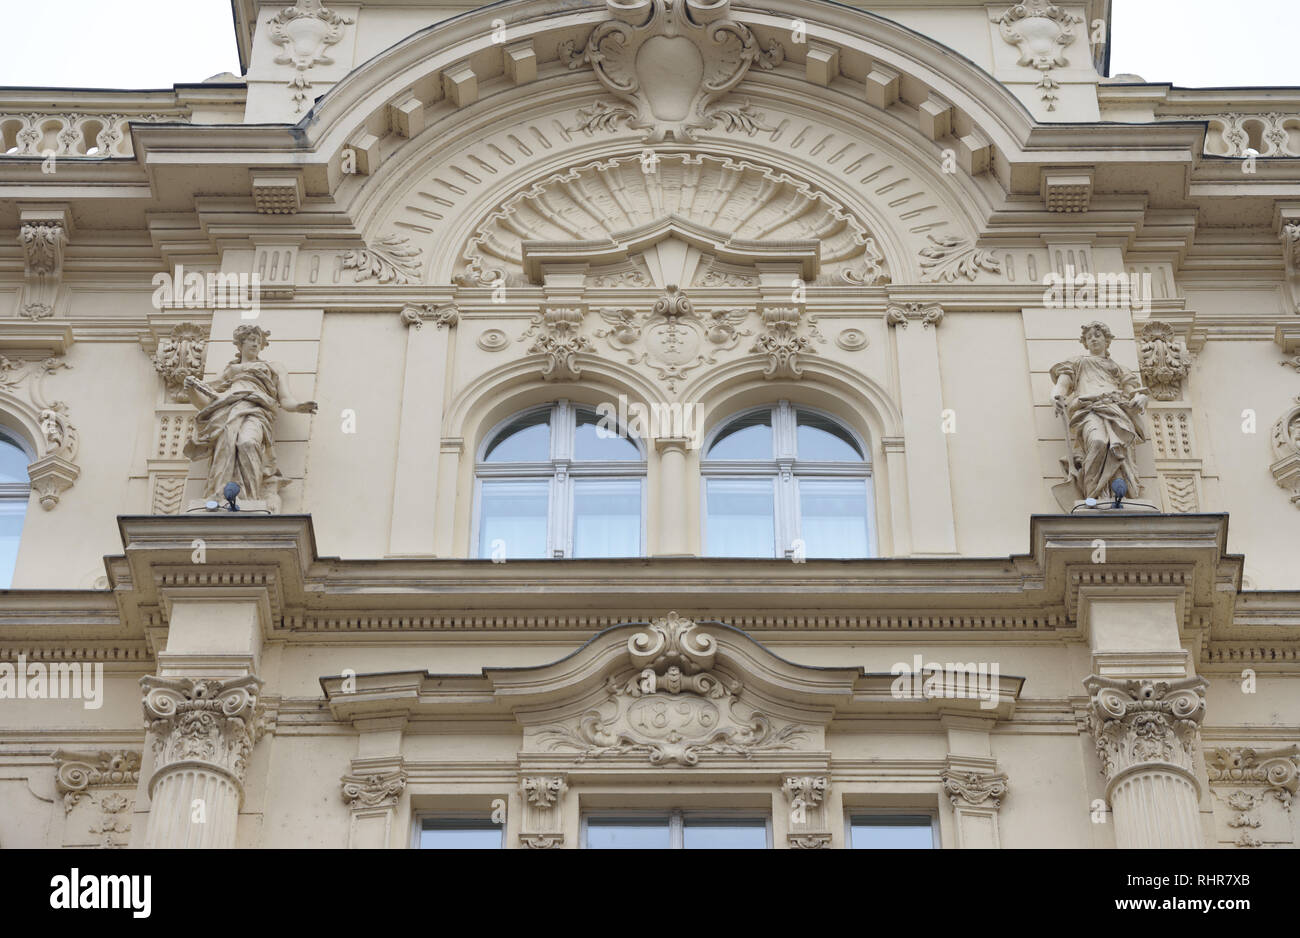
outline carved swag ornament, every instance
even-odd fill
[[[695,623],[672,612],[629,638],[627,652],[631,673],[625,670],[608,678],[605,687],[608,699],[580,715],[576,727],[557,725],[544,730],[541,738],[550,750],[576,749],[579,761],[613,755],[645,753],[652,765],[695,766],[703,753],[736,754],[749,758],[756,752],[796,748],[794,743],[808,735],[808,729],[793,724],[777,729],[771,719],[739,701],[743,685],[712,670],[718,646],[714,637],[698,629]]]

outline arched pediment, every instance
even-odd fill
[[[1001,176],[1034,125],[1023,105],[991,76],[933,41],[873,15],[819,2],[791,5],[790,15],[807,21],[809,43],[791,43],[787,17],[730,8],[727,2],[685,10],[683,17],[704,16],[682,35],[669,35],[659,0],[637,0],[533,19],[527,2],[501,4],[456,18],[395,45],[340,82],[319,103],[303,128],[327,154],[347,154],[355,173],[339,172],[338,193],[372,247],[402,239],[429,258],[421,277],[428,283],[486,284],[498,272],[523,284],[522,241],[601,241],[676,215],[735,240],[821,240],[821,282],[859,285],[987,279],[997,274],[996,264],[970,263],[995,191],[978,178],[994,168]],[[819,76],[811,46],[835,45],[836,74]],[[687,81],[670,64],[704,55],[704,70]],[[505,19],[509,41],[492,45],[490,20]],[[636,50],[608,56],[604,48],[624,34]],[[882,75],[893,76],[882,94],[871,91]]]
[[[529,668],[484,670],[498,700],[507,702],[524,729],[524,754],[572,757],[576,761],[619,759],[647,760],[654,765],[695,766],[704,755],[750,758],[766,753],[825,750],[824,731],[838,705],[850,703],[861,668],[818,668],[796,665],[779,658],[741,631],[717,622],[698,623],[671,613],[651,622],[622,625],[603,631],[568,657],[552,664]]]

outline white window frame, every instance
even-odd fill
[[[0,502],[13,503],[22,507],[22,525],[25,529],[27,515],[30,509],[31,486],[30,481],[13,483],[0,481]],[[11,445],[25,455],[29,467],[35,460],[32,449],[21,435],[6,426],[0,425],[0,441]],[[16,571],[16,555],[15,558],[15,569],[8,570],[6,580],[0,580],[5,583],[4,588],[12,588],[13,575]],[[18,549],[21,550],[21,534],[20,532]]]
[[[765,829],[765,849],[772,849],[774,845],[772,818],[770,813],[757,809],[727,808],[723,809],[693,808],[679,809],[601,809],[582,812],[580,819],[580,845],[582,849],[594,849],[588,847],[588,823],[591,818],[623,819],[652,818],[669,818],[669,849],[677,850],[684,849],[684,837],[685,823],[688,818],[701,819],[736,819],[763,820]]]
[[[896,818],[925,818],[929,819],[932,838],[932,849],[938,850],[942,848],[937,812],[932,810],[918,809],[891,809],[885,810],[865,808],[857,809],[845,804],[844,812],[845,820],[845,843],[848,849],[853,849],[852,831],[855,820],[872,820]]]
[[[490,815],[485,815],[480,812],[434,811],[415,812],[412,828],[412,837],[411,848],[416,849],[424,849],[421,845],[422,835],[425,821],[448,821],[453,822],[476,821],[482,821],[486,826],[499,828],[500,834],[500,842],[499,849],[505,849],[507,845],[505,824],[494,824],[491,820]]]
[[[782,400],[737,412],[718,422],[706,438],[701,452],[708,455],[719,434],[737,420],[749,414],[771,411],[774,454],[769,458],[735,460],[702,458],[700,465],[701,544],[704,556],[714,556],[708,553],[708,484],[710,480],[768,479],[772,481],[774,502],[774,557],[789,559],[793,554],[794,542],[801,537],[799,480],[843,479],[863,481],[865,491],[868,558],[878,557],[874,479],[871,452],[865,440],[841,419],[827,412]],[[864,457],[861,463],[832,462],[797,459],[797,416],[800,411],[825,418],[849,434]]]
[[[647,555],[647,463],[644,442],[633,436],[626,436],[641,454],[638,460],[575,460],[573,451],[577,412],[596,408],[565,399],[514,413],[493,427],[480,444],[476,457],[473,517],[471,528],[472,556],[482,559],[480,540],[483,482],[488,481],[549,481],[548,498],[546,558],[573,558],[575,481],[591,479],[609,481],[638,482],[640,510],[640,540],[638,558]],[[485,460],[487,448],[508,425],[522,417],[548,410],[550,414],[549,431],[550,458],[544,461],[491,463]]]

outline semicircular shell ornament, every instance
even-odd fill
[[[708,3],[697,0],[606,0],[611,19],[595,27],[583,51],[561,49],[571,68],[588,61],[602,85],[631,108],[630,126],[648,131],[645,142],[660,142],[669,138],[681,141],[693,141],[693,131],[710,126],[714,120],[705,113],[708,104],[736,86],[762,52],[749,28],[730,19],[730,0]]]

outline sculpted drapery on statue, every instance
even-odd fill
[[[290,395],[286,369],[282,364],[260,360],[259,355],[269,341],[269,332],[256,325],[242,324],[234,330],[233,341],[239,352],[211,387],[188,375],[183,382],[193,404],[200,409],[195,420],[194,438],[185,445],[184,454],[191,459],[212,458],[205,490],[206,499],[221,500],[224,486],[231,481],[239,483],[241,499],[275,501],[284,479],[277,467],[274,452],[274,420],[277,407],[289,412],[316,413],[315,401],[298,402]]]
[[[1064,416],[1070,455],[1066,461],[1067,474],[1079,489],[1081,498],[1105,499],[1112,495],[1112,483],[1119,478],[1125,483],[1127,495],[1138,495],[1140,490],[1135,454],[1136,445],[1147,439],[1141,418],[1147,403],[1147,391],[1138,375],[1111,359],[1108,350],[1114,335],[1104,323],[1094,321],[1083,326],[1080,341],[1089,353],[1055,364],[1049,373],[1055,382],[1052,398],[1057,416]]]

